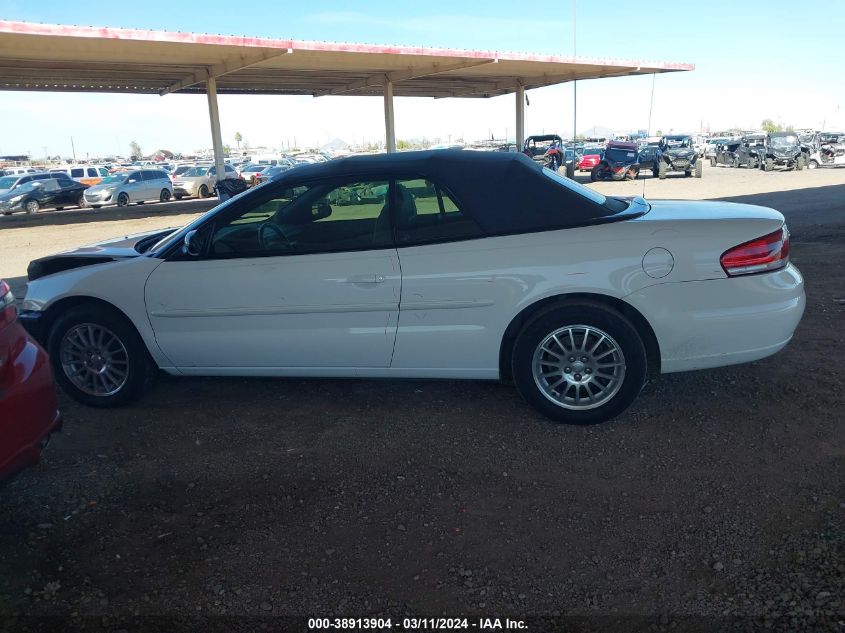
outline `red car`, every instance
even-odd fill
[[[602,159],[601,154],[583,154],[578,164],[578,171],[591,171]]]
[[[47,354],[27,333],[18,321],[14,298],[7,283],[0,279],[0,482],[21,469],[39,462],[42,449],[46,444],[51,434],[60,430],[63,421],[58,410],[52,372]]]

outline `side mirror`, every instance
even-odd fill
[[[193,257],[198,257],[202,254],[203,246],[202,239],[197,230],[196,229],[188,232],[184,239],[184,252]]]

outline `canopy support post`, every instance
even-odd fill
[[[225,178],[225,168],[224,155],[217,99],[216,78],[209,76],[206,81],[209,112],[214,158],[215,169],[218,179],[221,180]]]
[[[517,86],[515,93],[516,104],[516,135],[515,142],[517,151],[521,152],[523,147],[524,139],[525,90],[524,85],[520,82]]]
[[[385,146],[388,153],[396,152],[395,127],[393,101],[393,83],[390,79],[386,79],[384,86],[384,104],[385,126],[386,139]]]

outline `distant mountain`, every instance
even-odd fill
[[[614,135],[614,131],[610,128],[599,126],[594,126],[586,130],[579,132],[579,135],[589,138],[607,138],[612,139]]]
[[[327,143],[322,145],[320,149],[325,150],[340,150],[349,148],[349,144],[343,140],[339,138],[335,138]]]

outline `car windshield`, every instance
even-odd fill
[[[573,180],[567,178],[549,169],[543,168],[542,173],[556,182],[582,196],[598,204],[604,205],[608,201],[606,197],[591,189]]]
[[[666,147],[670,149],[687,148],[691,147],[691,138],[676,139],[666,138]]]
[[[197,167],[192,167],[185,171],[182,175],[186,177],[192,177],[203,176],[207,174],[210,168],[206,166],[195,166]]]
[[[243,168],[242,172],[258,172],[263,171],[266,167],[262,165],[250,165],[244,168]]]
[[[121,184],[126,180],[127,176],[126,174],[115,174],[104,177],[100,182],[100,184]]]
[[[795,145],[799,142],[797,136],[790,135],[788,136],[777,136],[771,137],[770,144],[774,147],[787,147]]]
[[[0,178],[0,189],[10,189],[19,178],[19,176],[8,176]]]

